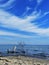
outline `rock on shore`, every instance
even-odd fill
[[[29,57],[21,56],[9,56],[5,57],[0,57],[0,65],[49,65],[49,60],[42,59]]]

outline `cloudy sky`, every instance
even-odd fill
[[[20,41],[24,41],[28,44],[36,44],[34,45],[41,44],[49,44],[49,0],[0,0],[0,44],[15,44]]]

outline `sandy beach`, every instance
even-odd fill
[[[5,57],[0,57],[0,65],[49,65],[49,60],[41,59],[29,57],[21,56],[9,56]]]

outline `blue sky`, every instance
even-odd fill
[[[41,44],[39,45],[44,44],[46,44],[44,45],[49,44],[49,0],[0,0],[0,44],[17,44],[17,42],[22,41],[23,41],[28,44],[34,44],[32,45],[36,44],[35,45]]]

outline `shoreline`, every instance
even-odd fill
[[[10,65],[34,65],[32,64],[38,65],[36,64],[45,65],[45,64],[49,65],[49,60],[37,58],[30,57],[24,56],[6,56],[4,57],[0,57],[0,65],[4,65],[2,64],[7,65],[5,64]]]

